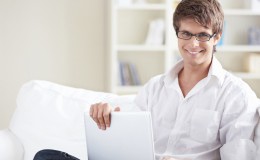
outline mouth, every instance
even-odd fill
[[[196,55],[203,52],[204,50],[193,51],[187,50],[186,50],[189,54],[194,55]]]

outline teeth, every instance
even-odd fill
[[[188,52],[194,55],[200,53],[198,52]]]

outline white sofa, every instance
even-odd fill
[[[32,160],[36,152],[42,149],[55,149],[67,152],[83,160],[87,160],[87,150],[85,140],[85,136],[83,112],[88,111],[90,104],[102,101],[110,103],[113,106],[121,106],[123,110],[134,110],[135,108],[133,103],[134,95],[120,96],[112,94],[73,88],[60,85],[44,81],[32,81],[22,86],[17,98],[17,107],[11,121],[9,128],[0,131],[0,160]],[[256,130],[255,142],[260,146],[260,125],[259,125]],[[255,160],[260,160],[260,147],[258,149],[258,155]]]
[[[83,113],[88,110],[90,104],[101,102],[107,102],[114,106],[122,106],[122,110],[132,109],[134,107],[133,103],[134,95],[122,96],[106,93],[73,88],[44,81],[31,81],[22,86],[17,98],[17,107],[11,121],[8,129],[2,130],[0,132],[0,160],[32,160],[36,152],[42,149],[55,149],[67,152],[83,160],[87,160],[87,151],[85,139],[85,133]]]

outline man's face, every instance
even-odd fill
[[[178,39],[178,44],[179,50],[184,60],[184,64],[187,65],[187,64],[195,67],[196,66],[208,66],[211,62],[213,51],[213,46],[216,45],[220,38],[220,34],[217,34],[208,41],[202,42],[198,41],[195,36],[192,36],[191,39],[187,40],[182,39]],[[185,19],[180,22],[180,24],[179,31],[187,33],[196,34],[205,34],[212,35],[215,33],[213,33],[211,28],[206,28],[197,23],[192,19]]]

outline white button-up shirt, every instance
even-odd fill
[[[178,73],[183,67],[183,60],[179,61],[167,74],[157,76],[151,79],[138,94],[135,101],[137,105],[141,110],[150,111],[152,116],[155,147],[157,158],[161,156],[170,156],[181,159],[212,160],[250,160],[255,158],[255,152],[256,148],[252,140],[254,135],[254,131],[258,118],[256,111],[259,106],[259,101],[255,94],[245,82],[224,70],[218,60],[214,57],[207,77],[198,82],[184,98],[178,82]]]

